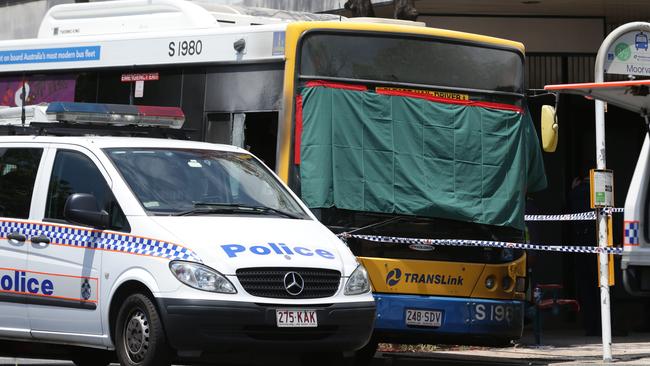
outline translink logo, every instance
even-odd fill
[[[451,276],[443,274],[421,273],[412,273],[404,272],[404,283],[432,284],[439,285],[463,286],[463,277],[459,275],[457,276]],[[386,280],[386,284],[389,286],[394,286],[398,284],[402,277],[402,272],[399,268],[395,268],[387,273]]]
[[[394,285],[398,284],[401,278],[402,274],[401,270],[398,268],[396,268],[390,271],[389,271],[386,277],[386,284],[390,286],[394,286]]]

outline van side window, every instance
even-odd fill
[[[55,159],[49,186],[45,214],[46,219],[58,221],[65,221],[63,213],[66,200],[72,193],[85,193],[92,194],[97,200],[99,208],[108,212],[111,217],[110,229],[122,231],[131,231],[128,222],[100,171],[89,158],[80,152],[69,150],[58,150]]]
[[[37,172],[43,150],[39,148],[0,148],[0,217],[20,218],[27,219],[29,215],[31,200]]]

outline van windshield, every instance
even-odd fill
[[[163,215],[190,215],[235,214],[266,215],[300,219],[310,218],[298,203],[268,170],[252,156],[244,153],[191,149],[151,148],[112,148],[105,150],[108,155],[142,205],[150,214]]]

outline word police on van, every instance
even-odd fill
[[[116,132],[157,130],[162,137],[180,132],[184,117],[179,108],[102,105],[78,103],[53,103],[39,106],[0,110],[0,191],[0,339],[22,342],[40,342],[71,351],[67,355],[78,365],[105,365],[116,359],[123,365],[167,365],[175,361],[202,361],[250,351],[312,353],[337,355],[362,348],[370,337],[376,311],[366,271],[344,244],[313,217],[303,203],[259,160],[241,148],[180,140],[106,136]]]

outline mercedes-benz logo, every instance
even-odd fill
[[[296,272],[292,271],[285,274],[283,282],[286,290],[290,295],[295,296],[299,295],[304,289],[304,280],[300,274]]]

